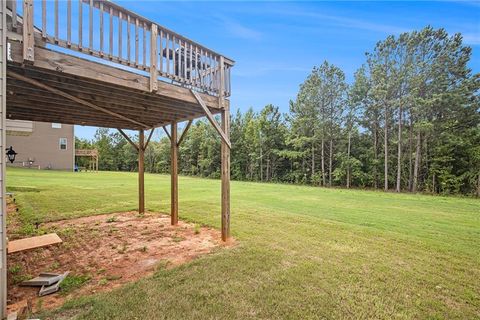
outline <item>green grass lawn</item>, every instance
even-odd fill
[[[177,268],[158,271],[155,275],[112,292],[70,301],[55,314],[55,318],[76,316],[80,319],[315,319],[323,318],[338,319],[480,319],[480,200],[474,199],[402,194],[240,182],[232,182],[231,217],[232,234],[240,244],[232,249],[223,249]],[[119,211],[135,210],[137,206],[137,177],[135,173],[69,173],[63,172],[10,169],[6,172],[8,189],[14,192],[19,206],[25,233],[30,232],[29,223],[54,220]],[[181,177],[179,181],[180,218],[218,227],[220,223],[220,181]],[[146,174],[146,204],[147,210],[169,212],[169,176]]]

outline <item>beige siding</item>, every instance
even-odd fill
[[[14,166],[28,166],[29,162],[32,161],[32,167],[43,169],[66,170],[73,170],[74,162],[74,126],[62,124],[60,128],[52,128],[52,123],[33,122],[33,130],[31,134],[27,136],[7,134],[6,147],[12,146],[14,150],[18,153],[15,161]],[[65,151],[60,148],[60,138],[67,138],[67,147]]]

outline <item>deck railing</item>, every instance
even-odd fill
[[[19,32],[24,26],[36,27],[46,43],[90,55],[114,63],[149,73],[151,78],[151,90],[156,90],[157,79],[169,80],[173,83],[213,95],[218,96],[223,88],[223,96],[230,96],[230,73],[233,61],[193,41],[117,5],[109,1],[97,0],[8,0],[7,6],[12,13],[12,20],[8,26],[10,30]],[[33,31],[30,35],[23,30],[24,43],[29,41],[24,36],[34,38]]]
[[[96,149],[75,149],[75,156],[94,156],[92,157],[98,156],[98,150]]]

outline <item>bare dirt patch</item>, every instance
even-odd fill
[[[19,215],[17,211],[17,207],[15,203],[15,198],[11,197],[7,197],[7,233],[9,237],[10,240],[19,238],[17,234],[21,227],[21,223],[19,219]]]
[[[63,244],[8,255],[9,280],[8,287],[9,311],[17,311],[28,303],[34,309],[48,309],[60,306],[65,300],[73,297],[111,290],[122,285],[152,274],[159,268],[170,268],[189,261],[201,255],[206,254],[221,246],[229,246],[233,243],[223,244],[220,239],[220,231],[180,221],[178,226],[171,226],[169,215],[150,213],[141,216],[135,211],[115,214],[100,215],[43,224],[41,228],[49,232],[57,232],[63,240]],[[45,271],[62,273],[70,270],[70,288],[42,298],[37,297],[38,288],[18,287],[19,282]]]

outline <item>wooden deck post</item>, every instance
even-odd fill
[[[177,132],[177,124],[174,120],[171,124],[170,141],[171,139],[171,225],[178,225],[178,155]]]
[[[158,55],[157,40],[158,32],[158,28],[156,24],[152,24],[151,26],[151,30],[150,53],[150,91],[157,91],[158,89],[158,74],[157,67]]]
[[[23,59],[26,61],[34,61],[34,25],[33,16],[34,18],[33,9],[33,0],[24,0],[23,7],[23,18],[24,16],[23,25]]]
[[[143,214],[145,211],[145,205],[144,182],[144,130],[142,129],[143,130],[139,130],[139,134],[138,163],[138,169],[139,197],[139,213]]]
[[[225,140],[222,140],[221,145],[221,214],[222,240],[225,241],[230,237],[230,147]],[[224,105],[224,90],[225,76],[224,59],[222,55],[220,59],[220,78],[219,103],[223,110],[221,114],[222,125],[222,130],[229,142],[230,139],[230,112],[229,107]]]
[[[221,211],[222,217],[221,221],[222,229],[222,240],[225,241],[230,237],[230,149],[226,143],[222,140],[221,147]],[[222,128],[227,136],[229,136],[230,118],[230,113],[227,107],[222,113]]]
[[[7,58],[6,37],[7,30],[6,21],[6,1],[1,1],[0,4],[0,152],[2,152],[0,158],[0,319],[3,319],[7,317],[7,247],[6,213],[5,184],[5,156],[4,154],[6,139],[5,135],[6,131],[6,82],[7,78],[6,73]]]

